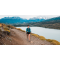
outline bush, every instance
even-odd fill
[[[9,27],[3,26],[4,31],[6,31],[10,33]]]
[[[55,45],[60,45],[60,42],[59,42],[55,40],[49,39],[45,39]]]

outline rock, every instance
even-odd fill
[[[12,40],[12,38],[6,37],[6,40]]]
[[[2,45],[7,45],[5,43]]]
[[[11,42],[11,41],[10,40],[10,42]]]
[[[9,38],[9,40],[12,40],[12,38]]]

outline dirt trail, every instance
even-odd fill
[[[11,34],[16,36],[13,37],[12,35],[13,41],[16,45],[51,45],[51,43],[47,41],[41,40],[40,39],[36,37],[31,35],[31,42],[27,41],[27,38],[26,33],[16,29],[11,29],[12,32],[14,32],[14,34],[11,33]]]
[[[3,36],[0,40],[0,45],[53,45],[49,42],[44,40],[40,40],[40,39],[36,37],[31,35],[31,39],[30,43],[27,39],[27,37],[26,33],[16,29],[10,29],[11,33],[11,35],[10,36],[6,35],[4,39]]]

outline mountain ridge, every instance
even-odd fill
[[[34,19],[29,19],[29,20],[18,17],[5,17],[1,19],[0,18],[0,23],[11,24],[20,24],[25,22],[26,23],[36,22],[40,22],[46,19],[36,19],[32,20]]]
[[[34,17],[36,18],[30,18],[29,20],[18,17],[5,17],[1,19],[0,18],[0,23],[3,23],[8,25],[19,26],[28,26],[26,25],[35,26],[44,27],[49,28],[60,29],[60,16],[58,17],[56,17],[48,19],[41,19]]]

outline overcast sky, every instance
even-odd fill
[[[15,16],[16,17],[20,17],[25,19],[29,19],[35,17],[39,17],[37,18],[43,17],[50,18],[60,16],[58,15],[0,15],[0,19],[6,17],[11,17]]]

